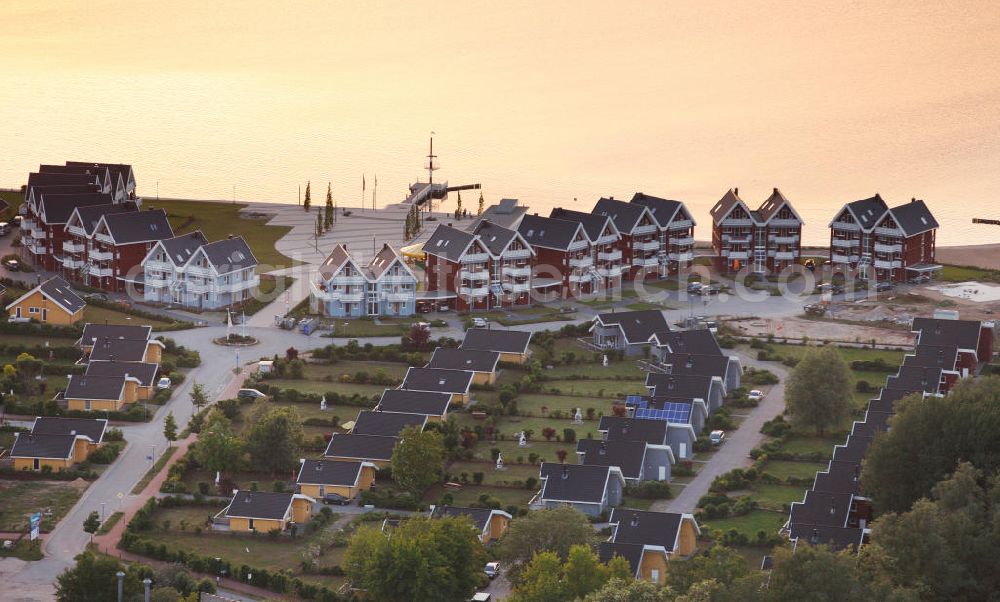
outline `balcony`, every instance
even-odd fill
[[[669,225],[669,230],[677,230],[688,229],[693,227],[693,220],[676,220],[672,221]]]
[[[731,218],[727,218],[720,223],[721,226],[726,227],[748,227],[753,225],[752,220],[748,218],[740,219]]]
[[[851,232],[860,232],[860,227],[857,223],[835,222],[831,224],[831,228],[836,231]]]
[[[144,286],[151,288],[163,288],[168,287],[171,281],[161,277],[156,277],[146,276],[144,279]],[[65,259],[64,264],[65,266]]]
[[[688,237],[670,238],[668,242],[670,246],[689,246],[693,245],[695,241],[693,237],[689,236]]]
[[[660,242],[657,240],[650,240],[652,241],[640,242],[634,242],[632,246],[633,250],[638,251],[656,251],[660,249]]]
[[[569,246],[568,250],[572,252],[579,251],[587,249],[590,245],[589,241],[585,240],[579,240],[571,243]]]
[[[27,214],[27,212],[28,208],[26,203],[22,203],[22,204],[18,209],[18,214],[23,216]]]
[[[32,230],[35,226],[35,222],[30,219],[23,219],[20,226],[21,230],[25,232]]]
[[[752,235],[733,235],[723,234],[721,238],[722,242],[726,243],[730,243],[749,244],[752,240]]]
[[[859,247],[861,241],[858,239],[832,239],[832,246],[835,248],[850,248]]]
[[[86,237],[87,235],[83,228],[79,226],[74,225],[72,226],[66,226],[66,231],[70,234],[74,236],[81,237]]]
[[[797,219],[772,219],[767,222],[768,226],[773,227],[789,227],[796,228],[801,226],[801,222]]]
[[[489,255],[485,253],[473,253],[463,255],[461,259],[461,263],[486,263],[489,259]]]
[[[591,278],[591,275],[589,271],[583,272],[577,272],[571,273],[568,277],[568,281],[575,283],[590,282]]]
[[[90,259],[97,261],[110,261],[113,257],[113,253],[110,251],[104,251],[97,249],[92,249],[89,254]]]
[[[790,261],[795,259],[798,253],[794,251],[777,251],[774,256],[775,259],[781,261]]]
[[[165,272],[172,272],[174,267],[171,263],[163,261],[151,260],[146,260],[145,267],[150,270]]]
[[[466,279],[476,281],[488,280],[490,277],[490,272],[486,269],[477,269],[473,270],[463,270],[460,275],[460,277]]]
[[[897,228],[891,228],[879,227],[875,229],[875,234],[882,236],[899,237],[899,238],[903,237],[903,231]]]
[[[881,269],[886,269],[901,268],[901,260],[889,260],[877,259],[873,262],[875,267]]]
[[[693,252],[689,252],[677,253],[672,253],[668,254],[668,259],[671,261],[684,262],[688,262],[693,261],[694,256]]]
[[[380,278],[379,282],[386,284],[415,284],[415,278],[411,276],[407,275],[385,275]]]
[[[40,243],[30,242],[25,245],[29,252],[36,255],[43,255],[47,254],[47,250],[44,244]]]
[[[100,277],[110,277],[113,275],[113,271],[110,267],[106,267],[90,266],[89,272],[91,276]]]
[[[891,244],[875,243],[874,248],[875,252],[880,253],[902,253],[902,244]]]
[[[69,253],[80,253],[84,251],[85,245],[81,242],[66,240],[63,244],[63,248],[64,252]]]
[[[649,224],[651,225],[637,226],[632,230],[631,234],[634,236],[641,236],[656,233],[658,230],[658,226],[655,224]]]
[[[839,264],[845,264],[850,263],[850,259],[848,255],[835,253],[831,255],[831,259],[832,263]]]
[[[364,276],[336,276],[330,281],[334,286],[339,285],[361,285],[366,283]],[[201,275],[210,276],[210,271],[206,268],[189,268],[187,272],[197,275]],[[203,274],[192,270],[204,270]]]
[[[622,253],[620,249],[617,249],[612,251],[603,251],[598,253],[598,260],[603,261],[618,261],[622,259]]]
[[[85,263],[82,259],[75,258],[67,256],[63,258],[62,264],[64,268],[69,269],[77,269],[82,268]]]
[[[622,276],[623,269],[621,265],[615,265],[609,267],[597,269],[598,274],[606,278],[614,278]]]
[[[526,265],[525,266],[515,267],[516,266],[506,267],[502,268],[502,274],[512,277],[526,277],[530,276],[531,272],[531,267]]]
[[[487,286],[475,287],[463,286],[458,289],[458,295],[469,297],[485,297],[489,291],[489,287]]]
[[[530,292],[531,288],[530,282],[524,282],[519,283],[513,282],[505,282],[503,285],[504,290],[510,293],[521,293]]]
[[[508,250],[503,253],[503,259],[525,259],[531,256],[531,249],[517,249],[515,250]]]
[[[621,239],[618,235],[610,234],[599,237],[594,243],[596,245],[603,245],[612,244]]]
[[[796,235],[792,235],[790,236],[772,236],[768,238],[769,242],[776,244],[797,244],[799,241],[799,237]]]
[[[259,276],[255,275],[249,279],[226,283],[215,283],[210,288],[214,291],[220,293],[233,293],[253,288],[259,285]]]
[[[749,259],[750,254],[748,250],[723,250],[720,255],[727,258],[731,260],[745,260]]]
[[[190,293],[197,294],[203,294],[209,292],[210,288],[209,284],[204,282],[189,280],[185,281],[185,290]]]
[[[338,298],[341,303],[357,303],[361,302],[364,297],[364,292],[353,292],[349,293],[340,293]]]
[[[45,229],[41,226],[36,224],[31,228],[30,233],[33,238],[38,239],[46,239],[46,234]]]
[[[641,258],[633,258],[632,265],[638,267],[655,267],[659,265],[659,259],[654,256],[653,257]]]
[[[412,291],[408,292],[393,292],[387,293],[385,297],[387,302],[402,302],[404,303],[415,299],[415,293]]]
[[[108,234],[102,233],[98,233],[94,235],[95,239],[106,244],[114,245],[114,241]]]
[[[589,257],[571,258],[569,261],[569,266],[572,268],[576,268],[580,269],[587,268],[593,266],[593,258],[588,256]]]

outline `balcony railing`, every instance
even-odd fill
[[[632,265],[640,267],[654,267],[659,265],[659,258],[655,257],[639,258],[633,258]]]
[[[82,227],[75,225],[70,226],[66,226],[66,230],[69,234],[80,237],[86,237],[86,233]]]
[[[832,222],[831,228],[838,231],[855,232],[860,231],[860,227],[857,223],[836,222]]]
[[[903,233],[901,229],[895,228],[891,228],[879,227],[874,230],[877,235],[887,236],[902,237]]]
[[[531,256],[531,249],[517,249],[515,250],[509,250],[503,253],[503,258],[510,259],[525,259]]]
[[[832,239],[832,246],[836,248],[851,248],[860,246],[861,241],[858,239]]]
[[[839,254],[835,253],[831,255],[831,262],[841,264],[846,264],[850,262],[849,256],[844,254]]]
[[[113,245],[114,243],[113,239],[108,235],[104,233],[96,233],[93,237],[97,240],[104,243]]]
[[[654,251],[659,250],[660,246],[660,242],[656,240],[650,240],[652,241],[641,242],[637,242],[633,243],[632,248],[638,251]]]
[[[28,250],[32,253],[36,255],[44,255],[48,253],[44,245],[39,243],[31,242],[25,245]]]
[[[617,261],[622,259],[622,253],[620,249],[617,249],[612,251],[603,251],[598,253],[598,259],[602,261]]]
[[[654,233],[658,231],[658,226],[655,224],[651,224],[649,225],[637,226],[632,230],[631,234],[634,236],[639,236],[646,235]]]
[[[68,256],[63,258],[62,264],[64,268],[69,269],[78,269],[82,267],[86,263],[81,259]]]
[[[335,285],[360,285],[366,282],[365,278],[362,276],[345,276],[339,275],[332,278],[331,283]],[[193,273],[189,267],[189,273]],[[207,269],[205,275],[209,275]]]
[[[727,218],[720,223],[721,226],[726,227],[747,227],[753,225],[752,220],[747,218],[738,219],[734,218]]]
[[[531,267],[526,265],[527,266],[513,267],[508,267],[502,268],[502,273],[509,276],[514,277],[521,277],[530,276],[531,272]]]
[[[789,219],[772,219],[767,222],[770,227],[797,227],[801,225],[801,222],[796,219],[793,218]]]
[[[751,242],[752,238],[752,235],[733,235],[723,234],[721,238],[722,242],[747,244]]]
[[[461,277],[470,280],[479,281],[484,280],[488,280],[490,277],[490,272],[486,269],[477,269],[475,270],[463,270],[461,273]]]
[[[886,269],[901,268],[901,260],[886,260],[876,259],[874,262],[875,268]]]
[[[729,259],[742,260],[747,260],[749,257],[749,251],[743,250],[738,251],[728,250],[723,250],[720,255]]]
[[[569,260],[569,266],[572,268],[585,268],[589,267],[593,265],[593,257],[582,257],[580,258],[573,258]]]
[[[213,274],[210,268],[204,267],[194,266],[190,266],[185,269],[185,274],[192,276],[201,277],[212,277]]]
[[[411,284],[415,283],[415,278],[411,276],[407,275],[386,275],[379,278],[380,282],[387,284]]]
[[[621,265],[615,265],[608,267],[602,268],[598,268],[597,271],[602,277],[612,278],[621,276],[623,269]]]
[[[253,288],[259,285],[259,276],[255,275],[249,279],[226,283],[215,283],[210,285],[210,289],[219,293],[232,293]]]
[[[172,272],[174,267],[171,263],[163,261],[151,260],[146,260],[145,267],[150,270],[156,270],[164,272]]]
[[[874,248],[875,252],[886,253],[900,253],[902,250],[902,244],[889,244],[875,243]]]
[[[609,234],[600,237],[593,243],[596,245],[600,245],[613,244],[621,238],[617,235]]]
[[[769,242],[776,244],[795,244],[799,242],[799,238],[796,234],[791,236],[772,236],[768,238]]]
[[[673,261],[684,262],[688,262],[693,261],[694,256],[693,252],[686,252],[682,253],[672,253],[668,254],[669,260]]]
[[[31,236],[37,239],[46,239],[46,233],[44,228],[38,225],[34,225],[30,230]]]
[[[109,267],[105,267],[91,266],[89,270],[90,275],[97,277],[109,277],[113,275],[113,270]]]
[[[386,294],[386,300],[389,302],[407,302],[411,300],[415,299],[415,292],[411,291],[412,292],[392,292]]]
[[[84,252],[85,246],[82,242],[70,241],[68,240],[63,242],[63,248],[64,252],[71,253],[79,253]]]
[[[590,245],[589,241],[585,240],[580,240],[572,242],[569,246],[569,251],[578,251],[586,249]]]
[[[113,253],[110,251],[105,251],[94,249],[92,249],[89,254],[90,258],[96,261],[110,261],[113,257]]]
[[[689,237],[670,238],[668,242],[672,246],[688,246],[693,245],[695,241],[693,237],[687,236]]]
[[[461,259],[461,263],[486,263],[489,259],[489,255],[485,253],[474,253],[472,254],[467,254],[463,255]]]
[[[672,221],[669,225],[669,230],[676,230],[687,229],[692,228],[693,224],[692,220],[688,220],[676,220]]]
[[[794,251],[777,251],[774,256],[776,260],[784,260],[788,261],[790,260],[794,260],[798,253]]]
[[[489,291],[489,286],[475,287],[461,286],[458,290],[458,294],[463,296],[470,297],[482,297],[487,295]]]
[[[530,282],[524,282],[520,283],[512,282],[505,282],[503,285],[504,290],[511,293],[519,293],[528,292],[531,290],[531,286]]]

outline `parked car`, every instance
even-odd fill
[[[699,294],[703,286],[701,282],[692,282],[687,285],[687,292],[692,293]]]
[[[722,289],[721,285],[709,285],[702,288],[702,293],[709,295],[718,295]]]
[[[7,270],[12,272],[16,272],[20,271],[21,267],[19,261],[15,259],[11,259],[4,261],[3,265]]]
[[[349,505],[351,502],[351,500],[344,496],[340,494],[331,492],[332,493],[327,493],[322,497],[322,502],[327,505]]]
[[[891,291],[895,289],[895,284],[888,282],[881,282],[876,284],[876,292],[884,292]]]
[[[478,592],[471,598],[470,602],[492,602],[493,599],[491,594],[488,592]]]
[[[170,377],[161,377],[156,384],[157,388],[162,390],[170,388],[172,383]]]
[[[477,317],[472,319],[473,326],[477,328],[483,328],[487,326],[488,320],[484,318]]]
[[[712,444],[713,445],[717,446],[722,444],[725,438],[725,431],[721,430],[714,430],[709,434],[709,439]]]
[[[757,390],[751,390],[748,394],[748,399],[755,401],[761,401],[764,397],[763,391]]]
[[[240,389],[237,394],[237,398],[241,400],[251,400],[266,397],[265,394],[256,389],[247,388],[245,389]]]
[[[491,562],[487,563],[484,569],[485,574],[491,579],[494,579],[500,572],[500,562]]]

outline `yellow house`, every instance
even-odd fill
[[[371,463],[379,469],[389,465],[395,445],[399,441],[398,437],[390,436],[355,434],[333,433],[324,455],[324,459],[350,462],[361,461]]]
[[[88,412],[95,411],[120,411],[128,405],[137,401],[139,397],[140,380],[132,376],[90,376],[86,375],[71,375],[64,394],[68,409]]]
[[[391,436],[398,436],[407,427],[417,427],[422,431],[426,426],[428,417],[422,414],[395,412],[385,412],[377,410],[361,410],[358,414],[350,430],[352,434]],[[343,427],[348,427],[346,422]]]
[[[86,305],[85,301],[74,292],[66,281],[59,277],[53,277],[30,290],[7,306],[8,314],[11,319],[29,320],[58,325],[66,325],[73,324],[82,319]]]
[[[303,460],[296,482],[301,494],[320,500],[327,494],[334,493],[352,500],[362,491],[370,489],[375,477],[375,471],[379,469],[374,463],[362,461],[348,461],[326,460]]]
[[[15,470],[40,471],[46,466],[55,472],[67,470],[77,463],[85,461],[90,453],[102,446],[107,420],[48,418],[38,417],[31,432],[17,434],[10,453]]]
[[[229,505],[217,515],[216,519],[222,518],[228,520],[228,530],[234,532],[254,532],[267,533],[276,530],[283,533],[291,524],[305,524],[310,518],[316,500],[311,497],[299,494],[252,491],[236,491]],[[216,527],[225,522],[216,520],[213,525]]]
[[[385,389],[375,409],[382,412],[393,412],[411,414],[420,414],[426,416],[428,422],[439,422],[446,418],[451,402],[451,395],[446,393],[419,391],[412,391],[401,389]]]
[[[464,349],[493,351],[500,353],[499,362],[523,364],[530,360],[531,353],[529,348],[532,332],[527,332],[507,329],[483,328],[473,328],[466,331],[464,340],[460,348]]]
[[[635,578],[656,583],[661,585],[665,583],[669,559],[691,557],[696,551],[696,542],[700,529],[692,514],[650,512],[617,507],[608,519],[613,533],[608,541],[601,544],[600,551],[601,560],[606,562],[615,556],[621,556],[627,559],[634,573]]]
[[[139,382],[136,388],[136,400],[150,400],[156,393],[155,385],[159,367],[157,363],[92,360],[88,364],[85,376],[90,377],[131,377],[137,379]]]
[[[472,384],[481,385],[495,385],[497,368],[501,357],[500,353],[495,351],[459,348],[444,348],[440,347],[435,349],[431,359],[425,367],[433,369],[463,370],[473,372]]]
[[[164,345],[161,341],[153,339],[151,325],[128,325],[87,323],[78,343],[88,360],[128,362],[143,362],[155,364],[161,363]]]
[[[500,510],[485,508],[457,507],[446,506],[431,506],[429,517],[433,518],[454,517],[467,517],[472,523],[477,532],[480,541],[485,545],[497,540],[505,533],[512,518],[510,514]]]
[[[404,390],[430,392],[447,393],[451,395],[451,403],[455,405],[463,405],[470,400],[470,388],[473,381],[474,372],[463,370],[409,367],[402,383],[399,388]]]

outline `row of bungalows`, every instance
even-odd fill
[[[71,469],[75,465],[84,461],[95,451],[103,445],[108,421],[104,419],[94,419],[51,417],[36,417],[29,432],[17,432],[10,454],[13,461],[13,468],[18,471],[37,471],[48,470],[59,472]]]
[[[314,313],[337,318],[369,316],[409,316],[415,314],[417,277],[390,245],[386,244],[366,263],[351,254],[345,244],[337,244],[321,265],[317,280],[311,282],[311,308]]]
[[[870,400],[863,420],[854,422],[845,443],[834,447],[834,453],[826,469],[817,473],[811,488],[806,491],[802,501],[793,503],[783,531],[797,547],[800,542],[814,545],[825,544],[837,549],[859,550],[869,537],[869,525],[873,517],[871,500],[862,493],[864,458],[874,438],[890,429],[897,402],[904,398],[914,396],[925,397],[946,395],[959,378],[974,377],[993,355],[994,327],[990,322],[928,318],[915,318],[911,326],[916,338],[915,351],[904,356],[904,360],[896,374],[888,376],[878,396]]]
[[[459,407],[469,403],[472,385],[494,384],[500,362],[523,363],[529,359],[531,333],[513,330],[469,329],[461,346],[456,349],[436,348],[426,367],[410,367],[398,389],[386,389],[374,409],[360,411],[356,419],[344,425],[350,427],[348,433],[333,433],[324,455],[325,460],[371,463],[375,469],[390,465],[393,450],[401,441],[399,434],[405,427],[416,426],[423,430],[428,423],[443,421],[452,407]]]
[[[97,324],[86,324],[78,343],[83,354],[79,363],[87,367],[83,375],[69,375],[67,386],[62,395],[68,410],[89,412],[98,411],[116,412],[122,411],[135,402],[149,400],[154,396],[164,345],[161,341],[152,338],[152,328],[148,326]]]

